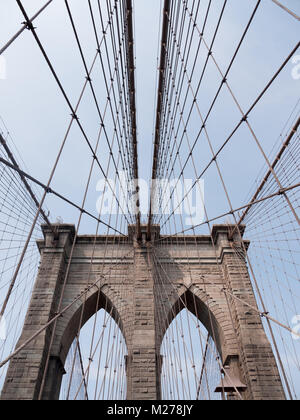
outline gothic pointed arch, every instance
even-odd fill
[[[183,309],[186,309],[194,315],[206,329],[208,333],[213,339],[219,354],[223,360],[230,354],[237,354],[237,344],[233,327],[224,316],[222,309],[215,299],[204,289],[196,286],[192,286],[188,288],[185,286],[181,286],[178,291],[177,300],[174,296],[170,304],[170,307],[165,318],[163,332],[161,335],[161,344],[164,334],[172,322]]]
[[[59,340],[59,356],[63,364],[65,361],[70,348],[78,333],[93,316],[102,309],[106,311],[114,320],[120,329],[126,341],[126,334],[119,310],[117,309],[116,298],[108,287],[105,287],[100,290],[97,288],[93,289],[87,298],[76,308],[66,314],[65,319],[62,319],[58,325],[58,329],[61,333]]]

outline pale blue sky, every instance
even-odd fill
[[[69,121],[69,111],[30,32],[26,31],[5,54],[7,65],[7,80],[0,80],[0,97],[6,99],[0,102],[0,114],[6,123],[19,150],[31,173],[45,182],[48,176]],[[246,110],[297,42],[298,34],[297,22],[269,0],[264,0],[228,79],[238,99]],[[135,2],[135,21],[136,31],[138,131],[140,177],[150,179],[154,107],[161,0],[140,0]],[[80,58],[75,48],[74,38],[70,25],[66,25],[67,15],[61,2],[54,1],[45,14],[38,18],[35,24],[40,37],[68,94],[74,103],[77,99],[81,88],[84,74]],[[293,66],[292,62],[286,68],[252,115],[250,119],[259,138],[267,152],[271,150],[299,96],[299,81],[292,80],[291,73]],[[243,203],[263,163],[262,159],[248,132],[242,128],[222,154],[220,162],[235,207]],[[76,128],[74,127],[55,177],[53,186],[76,202],[80,201],[90,159],[89,153]],[[255,4],[254,0],[230,0],[214,48],[215,57],[222,69],[225,70]],[[225,90],[219,100],[208,124],[208,129],[215,148],[219,147],[239,119],[239,114]],[[96,48],[89,23],[88,7],[84,2],[72,1],[71,5],[89,64]],[[1,45],[19,28],[23,19],[16,2],[1,0],[0,29]],[[226,201],[214,169],[208,171],[205,177],[208,213],[212,218],[227,209]],[[207,109],[220,80],[214,66],[210,65],[208,75],[199,94],[203,115]],[[92,139],[96,138],[95,112],[89,92],[79,113],[84,127]],[[56,200],[47,203],[54,218],[59,215],[67,222],[75,221],[76,212]],[[209,158],[207,147],[201,142],[195,154],[200,173]],[[215,2],[205,38],[209,41],[222,2]],[[88,207],[94,213],[97,196],[96,182],[99,177],[95,175],[91,188]],[[29,15],[33,14],[43,1],[27,0],[24,4]],[[298,0],[288,0],[285,4],[297,12],[300,8]],[[195,178],[192,170],[188,167],[185,176]],[[196,133],[198,123],[195,119],[192,132]]]

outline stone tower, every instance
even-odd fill
[[[84,303],[80,298],[58,319],[42,396],[43,400],[54,400],[59,398],[66,357],[80,325],[84,325],[98,310],[104,307],[104,301],[109,302],[109,309],[114,319],[118,320],[126,341],[128,352],[126,363],[127,379],[127,399],[132,400],[159,400],[161,396],[160,381],[162,361],[160,348],[164,333],[174,318],[183,308],[183,300],[189,310],[196,315],[214,339],[220,357],[234,384],[224,383],[225,390],[234,398],[233,385],[239,390],[244,399],[252,400],[271,399],[285,399],[285,395],[272,349],[265,333],[259,313],[244,305],[242,299],[257,309],[255,297],[244,256],[233,251],[232,241],[240,242],[240,234],[231,235],[230,226],[218,225],[213,228],[213,236],[177,236],[164,241],[158,226],[152,226],[152,241],[147,241],[146,226],[142,226],[142,240],[136,241],[133,225],[128,227],[128,237],[117,237],[118,247],[116,252],[116,236],[100,236],[96,238],[96,254],[91,258],[94,236],[78,236],[62,301],[63,309],[87,288],[86,275],[92,260],[92,273],[98,273],[105,266],[110,267],[109,281],[103,280],[99,296],[99,286],[92,287],[86,293]],[[42,258],[32,297],[18,347],[57,314],[62,291],[62,285],[75,232],[74,225],[58,225],[56,239],[49,227],[43,226],[44,240],[37,242]],[[51,325],[11,360],[1,398],[5,400],[34,400],[39,396],[52,330]],[[160,298],[159,288],[163,286],[165,290],[164,299]],[[160,263],[152,262],[154,250]],[[120,287],[120,272],[126,279]],[[96,274],[91,275],[90,284],[97,280]],[[165,281],[166,277],[172,278],[172,287]],[[238,296],[240,300],[234,299],[232,295]],[[245,248],[250,245],[244,240]],[[227,296],[223,288],[230,292]]]

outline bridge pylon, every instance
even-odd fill
[[[142,225],[140,239],[136,238],[134,226],[129,226],[127,237],[105,236],[78,236],[71,261],[69,259],[75,232],[74,225],[56,225],[57,236],[48,226],[43,226],[43,240],[38,241],[41,261],[23,331],[16,347],[18,348],[59,312],[59,301],[63,309],[76,301],[57,321],[53,335],[53,323],[11,360],[1,396],[1,400],[36,400],[40,397],[44,400],[55,400],[59,398],[65,363],[71,345],[81,327],[100,309],[105,308],[119,325],[126,341],[128,352],[126,358],[127,400],[158,400],[162,399],[161,386],[161,375],[164,359],[161,353],[161,344],[168,327],[180,311],[185,308],[197,316],[213,339],[226,374],[219,390],[224,390],[230,399],[235,399],[238,391],[244,400],[283,400],[285,396],[275,358],[260,317],[251,280],[248,272],[245,255],[234,251],[233,242],[239,243],[241,236],[237,231],[232,238],[231,226],[215,225],[211,236],[180,236],[164,238],[158,225],[152,226],[151,240],[147,240],[147,226]],[[91,272],[89,284],[95,284],[99,272],[106,272],[106,268],[110,273],[108,277],[103,276],[101,282],[87,290],[87,273]],[[66,282],[64,281],[68,263],[70,267]],[[250,243],[244,241],[244,250]]]

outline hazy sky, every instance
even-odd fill
[[[6,123],[17,146],[30,172],[45,183],[47,179],[70,118],[68,109],[30,32],[26,31],[5,53],[7,79],[0,81],[0,114]],[[238,99],[246,110],[298,41],[298,23],[269,0],[264,0],[229,77],[229,81]],[[136,66],[137,89],[139,158],[140,176],[148,180],[151,174],[154,106],[157,70],[157,61],[161,11],[161,0],[138,0],[134,2],[135,12]],[[39,35],[71,100],[76,103],[83,82],[84,73],[74,40],[74,36],[67,18],[64,2],[55,0],[47,11],[34,22]],[[268,154],[272,149],[298,98],[300,81],[294,80],[291,75],[293,67],[292,61],[286,68],[250,117],[257,135]],[[262,165],[263,161],[247,131],[242,128],[225,150],[220,162],[234,205],[239,206],[245,199]],[[76,128],[72,132],[56,174],[53,185],[57,190],[80,203],[90,161],[89,153]],[[222,69],[226,68],[255,4],[255,0],[229,0],[213,53]],[[208,126],[215,149],[221,144],[237,122],[240,116],[228,95],[225,91],[220,97]],[[95,45],[86,2],[74,0],[70,2],[88,62],[91,62],[95,49]],[[23,18],[15,1],[0,0],[0,41],[3,45],[19,27]],[[227,210],[225,198],[214,168],[205,175],[206,202],[210,216],[215,216]],[[206,111],[219,83],[219,77],[211,64],[203,89],[200,93],[202,112]],[[84,127],[92,139],[96,137],[95,111],[89,93],[79,112]],[[60,216],[66,221],[73,222],[78,215],[64,204],[52,198],[48,203],[53,217]],[[222,1],[214,1],[206,36],[210,40]],[[206,165],[208,157],[206,148],[200,142],[195,154],[199,172]],[[97,196],[96,186],[99,175],[95,175],[88,204],[89,209],[94,213]],[[25,0],[24,4],[30,16],[45,2],[33,0]],[[297,12],[300,8],[299,0],[286,0],[285,4]],[[187,167],[186,177],[194,178],[193,172]],[[199,124],[195,121],[193,133]],[[203,12],[207,1],[203,1]],[[195,87],[198,80],[195,74]]]
[[[6,75],[0,71],[0,115],[6,123],[15,144],[30,173],[37,178],[46,183],[70,119],[70,112],[30,32],[26,31],[4,54]],[[263,0],[260,8],[228,78],[229,83],[245,111],[249,107],[299,40],[299,23],[270,0]],[[148,181],[151,173],[154,118],[162,0],[134,0],[139,161],[140,176]],[[63,1],[54,0],[52,5],[36,21],[37,32],[73,104],[77,101],[84,82],[84,72]],[[295,65],[291,60],[249,118],[257,136],[267,154],[277,150],[280,143],[279,136],[299,98],[300,92],[300,79],[291,77]],[[249,132],[243,126],[233,138],[220,157],[220,165],[234,208],[246,204],[264,162]],[[53,188],[77,203],[81,203],[91,160],[90,152],[75,126],[72,130],[53,182]],[[226,70],[257,0],[229,0],[214,48],[214,55],[222,70]],[[228,94],[225,90],[220,96],[207,126],[215,151],[221,145],[240,119],[240,115]],[[88,63],[92,61],[96,48],[86,0],[69,0]],[[205,201],[209,217],[213,217],[228,211],[228,205],[214,166],[205,175]],[[19,28],[24,19],[15,1],[9,0],[0,0],[0,49]],[[88,92],[79,111],[80,119],[89,137],[95,145],[99,123],[90,92]],[[220,78],[211,62],[198,97],[201,111],[205,114],[220,82]],[[78,212],[64,203],[50,196],[47,201],[53,221],[60,215],[65,222],[76,224]],[[200,174],[210,158],[207,146],[201,137],[194,152],[195,162]],[[207,43],[211,39],[222,3],[222,0],[213,0],[213,5],[205,36]],[[98,171],[93,176],[87,202],[87,210],[96,215],[96,203],[98,196],[96,186],[100,176]],[[46,0],[24,0],[23,3],[30,17],[44,4]],[[84,217],[80,233],[95,232],[95,224]],[[300,14],[300,0],[281,0],[284,4]],[[193,140],[200,127],[199,119],[193,117],[189,133]],[[106,93],[99,90],[99,99],[102,110],[105,104]],[[99,158],[105,163],[108,157],[101,144]],[[188,165],[184,176],[194,178],[192,167]],[[197,86],[200,71],[195,73],[193,87]],[[200,62],[206,57],[206,50],[201,49]],[[203,14],[209,0],[203,0]],[[188,153],[187,147],[183,147],[182,154]],[[97,75],[92,78],[97,82]]]

